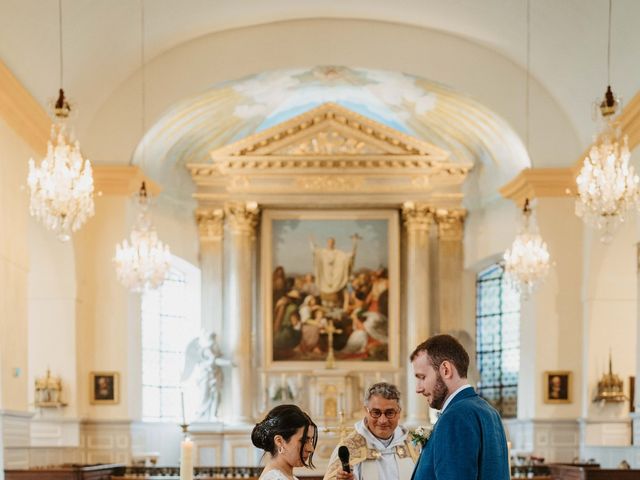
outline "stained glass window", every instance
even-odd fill
[[[520,335],[519,331],[520,313],[520,297],[518,291],[506,280],[503,267],[497,263],[477,274],[476,286],[476,358],[480,376],[478,387],[478,393],[495,407],[505,419],[517,416],[517,392],[520,361]]]
[[[147,421],[177,421],[181,419],[181,384],[180,380],[184,363],[184,352],[188,342],[199,334],[200,324],[200,312],[199,308],[200,284],[198,269],[187,263],[174,258],[173,264],[168,277],[159,289],[143,292],[141,302],[142,376],[142,418]]]

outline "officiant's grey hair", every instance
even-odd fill
[[[379,382],[370,386],[365,393],[364,399],[365,405],[368,404],[369,400],[374,396],[379,396],[388,400],[395,400],[400,404],[400,392],[398,388],[394,385],[386,382]]]

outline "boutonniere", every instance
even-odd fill
[[[414,430],[410,432],[411,440],[414,445],[424,447],[429,439],[432,432],[432,426],[419,426]]]

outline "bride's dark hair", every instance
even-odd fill
[[[278,434],[287,442],[300,428],[304,428],[300,448],[299,456],[303,465],[310,468],[315,468],[312,461],[313,453],[309,455],[308,461],[304,461],[304,448],[309,436],[309,427],[314,426],[312,438],[314,449],[317,443],[318,434],[316,425],[311,419],[308,414],[301,410],[298,406],[289,404],[275,406],[263,420],[255,425],[251,434],[251,438],[253,445],[269,453],[274,457],[278,453],[274,438]]]

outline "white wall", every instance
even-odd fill
[[[35,393],[34,384],[36,378],[44,377],[49,368],[52,375],[61,377],[63,385],[63,400],[69,406],[46,413],[58,417],[76,418],[78,412],[76,339],[75,320],[76,300],[75,261],[72,242],[60,242],[54,234],[32,219],[29,222],[29,247],[31,267],[28,278],[29,301],[28,305],[29,331],[29,387],[28,392],[29,404],[33,406]]]
[[[30,157],[37,157],[31,149],[20,139],[14,133],[0,117],[0,293],[0,371],[0,410],[26,411],[27,407],[28,358],[27,353],[27,305],[29,260],[28,237],[28,207],[29,197],[28,190],[20,188],[26,186],[27,170],[27,162]]]
[[[633,215],[622,227],[609,245],[602,244],[594,231],[588,230],[585,236],[584,266],[585,274],[582,299],[584,306],[584,332],[583,359],[585,366],[586,397],[582,409],[582,414],[589,420],[604,420],[627,419],[629,411],[628,402],[604,405],[596,404],[591,401],[597,392],[597,382],[608,369],[609,351],[613,354],[613,371],[624,381],[625,393],[629,394],[629,375],[635,375],[637,350],[635,344],[637,324],[636,229],[636,220]]]

